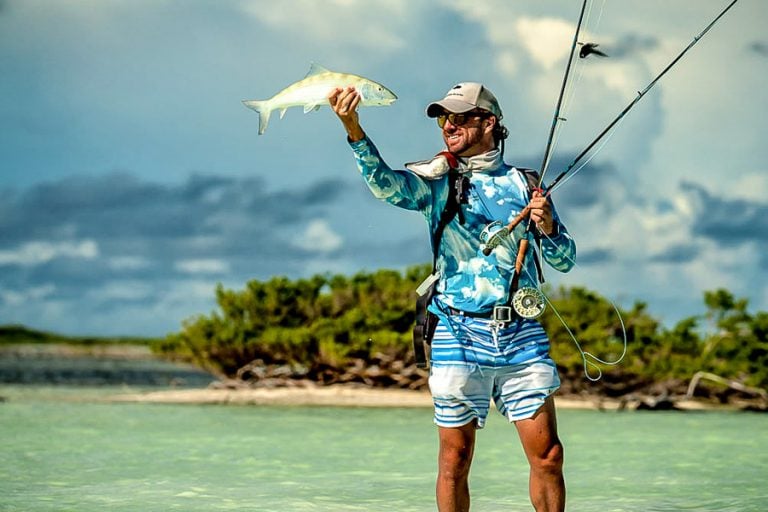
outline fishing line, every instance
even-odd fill
[[[576,77],[569,85],[566,94],[566,98],[564,102],[563,112],[561,117],[563,121],[567,121],[569,111],[573,102],[577,90],[583,76],[585,67],[581,62],[582,59],[576,59],[576,64],[574,69]],[[556,150],[562,130],[558,127],[549,157],[545,165],[548,167],[552,155]],[[602,0],[600,10],[592,31],[597,33],[602,17],[606,0]],[[586,19],[586,25],[589,25],[594,7],[594,2],[590,1],[585,17]]]
[[[552,144],[557,126],[561,118],[560,112],[575,52],[587,4],[589,0],[583,0],[578,22],[574,36],[568,60],[561,87],[552,122],[540,169],[540,176],[539,185],[540,187],[547,168],[551,152]]]
[[[577,156],[566,169],[558,175],[548,188],[544,195],[548,196],[567,181],[562,180],[570,173],[568,180],[582,169],[602,150],[618,129],[627,114],[670,69],[735,5],[738,0],[732,0],[666,67],[650,82],[600,134]],[[616,361],[606,361],[589,352],[583,350],[580,344],[562,317],[547,296],[543,294],[545,299],[566,330],[579,351],[582,358],[585,376],[592,381],[598,381],[602,376],[602,370],[596,363],[612,366],[621,362],[627,353],[627,336],[625,324],[618,308],[614,302],[607,299],[616,313],[621,325],[623,338],[623,348],[622,353]],[[572,169],[608,134],[611,134],[586,161],[571,173]],[[576,267],[576,263],[558,247],[558,252],[572,263]],[[597,369],[597,376],[593,377],[589,372],[590,367]],[[526,266],[525,270],[528,275],[529,279],[535,280]],[[542,180],[543,174],[546,169],[542,169]],[[547,239],[552,240],[544,234]],[[545,163],[547,158],[545,154]]]
[[[569,88],[565,102],[564,112],[561,117],[563,121],[567,121],[568,111],[570,108],[572,101],[575,96],[575,93],[583,75],[584,66],[580,65],[577,65],[576,77],[574,83]],[[558,127],[552,145],[552,147],[549,158],[547,159],[546,166],[548,167],[551,156],[554,153],[559,141],[562,131],[561,127]]]
[[[598,154],[618,131],[625,118],[622,119],[598,148],[592,153],[588,159],[583,162],[580,166],[570,173],[571,174],[558,183],[547,188],[545,196],[549,196],[553,192],[565,184],[587,165]]]
[[[605,6],[606,0],[603,0],[601,4],[600,12],[599,12],[597,21],[595,25],[595,32],[598,29],[601,21]]]
[[[616,360],[612,361],[605,360],[583,349],[580,343],[555,306],[546,294],[542,293],[542,295],[566,331],[579,352],[582,360],[585,377],[592,382],[596,382],[600,380],[603,374],[602,370],[598,364],[602,364],[608,366],[615,366],[621,363],[627,353],[628,345],[627,333],[625,323],[618,307],[612,300],[605,298],[606,301],[612,306],[621,326],[622,334],[622,353]],[[568,256],[563,250],[558,247],[558,253],[570,262],[576,267],[580,268],[573,259]],[[528,277],[532,282],[536,282],[536,278],[532,276],[527,266],[524,269]],[[593,377],[590,373],[590,367],[597,369],[597,375]],[[544,234],[544,237],[551,241],[551,238]]]

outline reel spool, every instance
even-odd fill
[[[484,255],[489,255],[502,241],[510,236],[510,231],[499,221],[494,221],[486,226],[479,235],[479,238],[482,243],[481,248]]]
[[[545,297],[537,288],[531,287],[521,287],[513,296],[512,301],[512,305],[515,311],[520,317],[528,319],[534,319],[540,316],[544,311],[546,307]]]

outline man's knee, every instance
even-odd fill
[[[530,463],[533,469],[537,471],[554,474],[560,473],[562,472],[564,457],[564,452],[563,445],[558,441],[556,441],[545,450],[540,453],[530,457]]]
[[[472,459],[474,440],[472,435],[461,435],[459,431],[455,431],[447,435],[445,434],[441,436],[439,459],[439,468],[442,476],[449,478],[463,478],[468,474]]]

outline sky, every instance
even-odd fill
[[[392,167],[431,157],[443,148],[438,128],[423,110],[459,81],[482,81],[499,99],[510,134],[504,156],[510,164],[536,168],[540,166],[581,5],[578,0],[287,0],[275,1],[125,0],[0,0],[0,319],[0,324],[16,324],[68,334],[160,336],[180,330],[184,320],[214,312],[216,284],[240,291],[249,280],[407,268],[431,261],[426,225],[421,216],[373,199],[359,175],[340,123],[328,108],[305,114],[298,107],[272,119],[265,134],[258,136],[258,114],[245,108],[240,100],[268,98],[303,77],[313,62],[332,70],[365,76],[390,88],[399,98],[392,106],[362,108],[362,126]],[[749,302],[751,311],[768,310],[768,34],[768,1],[740,0],[635,106],[584,167],[551,195],[578,248],[577,267],[568,274],[544,273],[552,286],[584,286],[627,308],[641,300],[665,326],[704,312],[703,292],[723,287]],[[729,3],[718,0],[593,1],[589,5],[579,42],[595,42],[608,56],[575,60],[546,182],[560,173]]]

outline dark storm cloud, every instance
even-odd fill
[[[370,270],[382,268],[403,268],[415,265],[426,264],[431,264],[432,258],[430,245],[426,231],[422,235],[408,236],[396,241],[388,243],[383,243],[375,241],[351,239],[345,246],[340,254],[356,261],[364,262],[364,267]]]
[[[17,288],[54,282],[60,294],[76,294],[79,289],[92,288],[107,280],[128,279],[145,282],[196,272],[179,267],[178,262],[185,260],[215,261],[224,267],[206,272],[204,263],[199,273],[218,276],[266,273],[281,268],[298,269],[314,255],[292,243],[291,233],[303,230],[309,220],[322,217],[323,212],[345,192],[346,183],[336,180],[324,180],[288,190],[269,190],[262,179],[197,175],[180,184],[165,184],[142,181],[126,172],[93,177],[79,176],[39,185],[21,192],[6,191],[6,201],[0,208],[0,248],[6,260],[0,262],[0,276],[5,284]],[[36,244],[80,244],[84,241],[96,245],[96,254],[59,255],[34,261],[23,261],[23,256],[12,258],[7,255],[33,250]]]
[[[89,177],[80,176],[35,186],[22,193],[11,193],[2,208],[4,214],[0,220],[0,231],[4,247],[32,239],[53,239],[65,236],[91,237],[97,240],[123,240],[135,237],[173,239],[232,231],[246,231],[276,224],[289,224],[305,220],[318,208],[322,208],[335,200],[344,189],[344,181],[324,180],[293,190],[270,191],[261,179],[197,175],[178,185],[143,182],[128,173],[114,173],[105,176]],[[225,222],[246,219],[235,228]]]
[[[615,261],[615,254],[612,250],[600,248],[579,251],[577,255],[577,260],[578,264],[584,266],[600,264]]]
[[[666,248],[663,252],[653,255],[648,259],[652,262],[661,263],[669,263],[673,264],[682,263],[688,263],[694,261],[700,255],[701,250],[693,245],[677,245]]]
[[[589,208],[600,202],[603,196],[609,189],[613,189],[618,183],[619,177],[614,166],[610,163],[599,164],[591,162],[572,176],[572,181],[565,182],[561,188],[557,188],[553,195],[558,209]],[[575,154],[554,157],[551,161],[545,177],[545,181],[548,185],[559,175],[566,170],[576,156]],[[574,167],[574,171],[579,167],[580,163]]]
[[[681,187],[682,191],[693,198],[697,209],[691,229],[694,235],[704,237],[719,243],[731,243],[738,244],[750,242],[757,242],[765,244],[768,239],[768,204],[745,199],[730,199],[721,195],[714,195],[699,185],[691,182],[682,182]]]
[[[761,41],[757,41],[749,45],[749,50],[754,53],[760,56],[764,57],[768,57],[768,42]]]
[[[634,34],[627,34],[623,36],[612,45],[601,45],[600,49],[604,51],[611,57],[618,58],[622,58],[633,55],[638,53],[655,49],[659,44],[658,39],[650,36],[645,36]]]

